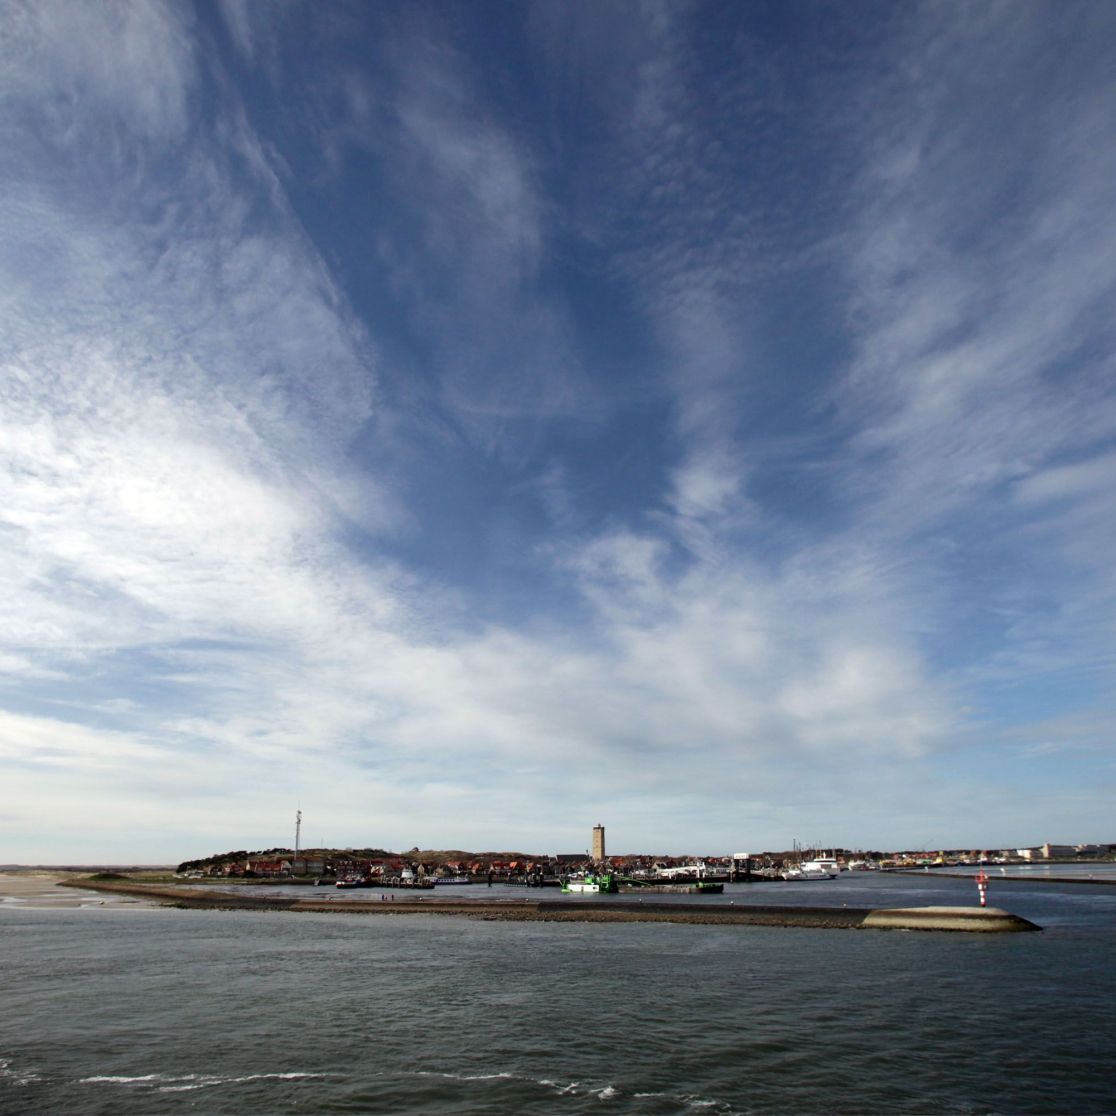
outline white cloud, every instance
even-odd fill
[[[252,21],[252,5],[249,0],[221,0],[218,9],[230,36],[241,54],[250,62],[255,59],[257,48],[256,37]]]
[[[972,26],[950,20],[939,32],[935,61],[944,70],[929,91],[923,78],[922,40],[916,38],[909,60],[900,53],[893,80],[862,132],[868,157],[860,187],[861,215],[849,244],[849,281],[859,353],[850,375],[833,394],[843,405],[867,461],[860,483],[880,497],[879,517],[912,529],[978,504],[999,488],[1068,453],[1078,457],[1112,434],[1111,361],[1102,347],[1081,348],[1083,338],[1112,335],[1104,308],[1116,286],[1116,242],[1100,202],[1116,170],[1105,113],[1099,112],[1088,83],[1040,94],[1032,76],[1044,21],[1020,20],[998,8]],[[979,102],[980,110],[960,119],[961,99]],[[1031,111],[1043,117],[1041,127],[1025,123]],[[981,62],[992,54],[998,61],[992,71]]]
[[[188,126],[188,103],[196,76],[188,9],[156,0],[140,4],[117,0],[91,5],[74,0],[8,4],[5,14],[6,33],[0,51],[2,82],[9,94],[35,103],[38,115],[50,125],[49,137],[68,146],[83,142],[82,133],[100,126],[106,116],[123,124],[134,135],[160,143],[180,140]]]
[[[1020,480],[1016,488],[1017,498],[1024,504],[1060,503],[1081,498],[1108,497],[1116,490],[1116,455],[1109,454],[1083,463],[1058,466],[1034,473]]]
[[[673,51],[668,8],[620,47],[624,75],[643,74],[643,98],[632,100],[626,77],[607,83],[608,116],[634,127],[617,162],[623,193],[647,218],[644,241],[612,256],[650,325],[658,384],[639,388],[671,401],[670,444],[653,449],[665,485],[624,520],[588,527],[572,468],[551,457],[537,485],[559,535],[521,542],[542,583],[555,576],[576,598],[567,617],[545,608],[494,624],[463,595],[421,580],[367,549],[352,551],[345,531],[389,532],[418,514],[347,451],[374,416],[373,347],[286,199],[287,168],[235,104],[219,105],[213,124],[192,111],[200,64],[177,8],[18,8],[24,54],[7,55],[9,90],[24,126],[7,125],[15,161],[36,175],[11,175],[0,203],[0,542],[8,607],[0,658],[36,714],[4,714],[0,744],[18,795],[37,810],[97,829],[105,812],[144,832],[189,834],[200,812],[214,842],[267,844],[272,807],[263,801],[302,795],[329,804],[334,843],[464,841],[544,847],[560,833],[579,847],[584,811],[603,805],[633,833],[632,846],[675,838],[654,818],[674,817],[683,835],[709,814],[709,800],[678,785],[695,772],[769,828],[804,814],[837,826],[842,808],[873,818],[881,831],[895,819],[855,777],[869,761],[888,793],[927,826],[934,816],[962,823],[935,785],[932,809],[916,786],[937,755],[970,739],[974,718],[960,706],[1002,678],[1050,675],[1026,583],[993,594],[1009,644],[944,669],[929,639],[952,631],[943,606],[966,595],[937,567],[946,545],[918,546],[932,530],[975,546],[967,516],[1005,516],[1005,532],[1036,535],[1045,556],[1058,523],[1067,553],[1095,573],[1089,587],[1058,588],[1064,630],[1077,634],[1067,669],[1083,669],[1081,605],[1112,547],[1106,496],[1113,471],[1104,347],[1073,360],[1079,336],[1104,339],[1116,244],[1096,214],[1114,177],[1111,153],[1095,150],[1103,116],[1074,101],[1065,105],[1067,127],[1037,146],[1016,223],[971,244],[957,235],[959,212],[988,206],[950,187],[982,170],[947,141],[954,105],[925,103],[918,81],[903,77],[870,131],[890,138],[864,147],[867,168],[849,207],[860,206],[846,238],[855,361],[834,396],[843,426],[820,432],[830,518],[789,527],[752,489],[783,444],[779,430],[766,443],[739,439],[757,378],[783,370],[764,367],[747,298],[778,258],[795,260],[802,244],[783,230],[780,211],[735,193],[714,112],[705,121],[694,98],[694,60]],[[562,303],[539,286],[553,220],[542,190],[544,160],[536,146],[495,114],[485,113],[466,59],[405,44],[391,98],[394,126],[331,140],[385,156],[384,172],[405,200],[382,221],[383,257],[430,345],[437,395],[485,451],[527,441],[516,424],[595,414],[606,394],[587,383]],[[74,167],[99,165],[95,142],[67,124],[87,111],[116,134],[110,187],[73,188]],[[237,46],[249,60],[262,51],[241,7],[225,10]],[[392,115],[349,73],[353,119]],[[956,69],[979,69],[978,27],[957,44]],[[191,135],[173,180],[152,153]],[[98,52],[113,34],[131,44],[113,74]],[[83,20],[85,39],[57,43],[61,19]],[[53,147],[29,135],[28,121],[46,121]],[[580,65],[602,64],[599,47],[583,43]],[[705,831],[735,842],[733,817]],[[156,63],[168,71],[159,90],[146,89]],[[1049,750],[1060,727],[1026,741]]]

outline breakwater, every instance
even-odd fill
[[[508,900],[420,898],[398,900],[386,895],[375,900],[242,895],[190,886],[140,884],[131,881],[67,880],[58,886],[135,896],[182,908],[392,915],[452,915],[494,921],[595,922],[656,922],[838,929],[890,929],[1003,932],[1040,930],[1037,925],[1003,910],[960,907],[936,907],[883,910],[843,907],[773,906],[727,903],[668,903],[642,899],[577,901],[518,899]]]

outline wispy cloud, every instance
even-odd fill
[[[105,125],[122,127],[132,135],[154,143],[175,142],[183,136],[189,124],[189,101],[197,81],[188,11],[159,2],[140,5],[114,1],[93,8],[77,0],[50,0],[43,4],[15,2],[4,13],[8,28],[3,49],[6,91],[15,98],[16,121],[21,111],[31,111],[52,140],[77,147],[89,142]],[[111,149],[99,157],[113,157]]]
[[[607,809],[636,844],[681,843],[699,820],[711,844],[789,839],[797,817],[852,843],[965,822],[980,794],[948,772],[957,755],[1004,756],[1021,747],[1041,766],[1072,744],[1086,766],[1106,754],[1104,681],[1111,673],[1112,322],[1116,246],[1103,215],[1116,157],[1106,137],[1110,84],[1102,53],[1080,29],[1064,31],[1073,73],[1044,60],[1045,20],[990,5],[962,22],[936,7],[884,22],[814,68],[748,34],[721,45],[689,8],[532,9],[518,62],[496,72],[434,13],[374,18],[373,68],[345,50],[312,89],[283,24],[235,3],[204,28],[177,6],[14,6],[4,57],[6,162],[0,170],[0,538],[7,617],[0,652],[7,675],[0,754],[27,813],[98,827],[105,808],[137,831],[224,836],[237,826],[261,836],[292,785],[331,809],[337,844],[365,838],[372,815],[383,842],[581,847],[585,808]],[[200,44],[223,32],[259,99],[300,90],[299,110],[272,120]],[[678,779],[687,768],[711,773],[731,805],[718,817]],[[465,576],[469,543],[488,543],[486,578]],[[503,81],[540,99],[518,107],[493,92]],[[822,32],[808,21],[799,50],[820,59]],[[428,545],[448,555],[439,577],[417,552]],[[856,778],[868,762],[885,796]]]

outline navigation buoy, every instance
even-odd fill
[[[976,877],[980,900],[979,906],[983,908],[986,907],[987,889],[989,878],[982,866]]]

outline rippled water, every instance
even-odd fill
[[[1110,861],[1086,862],[1069,863],[1016,863],[1005,865],[966,866],[953,867],[943,870],[951,873],[974,875],[982,870],[993,880],[1002,878],[1061,879],[1073,879],[1109,881],[1116,883],[1116,863]],[[934,873],[943,869],[932,869]]]
[[[1116,1110],[1112,1044],[1116,1013],[1116,888],[1012,883],[990,899],[1048,927],[1044,934],[995,936],[655,924],[520,924],[418,915],[407,918],[118,908],[0,912],[0,1111],[15,1113],[748,1113],[1110,1113]],[[875,876],[822,883],[731,888],[720,901],[866,906],[974,902],[971,881]]]

